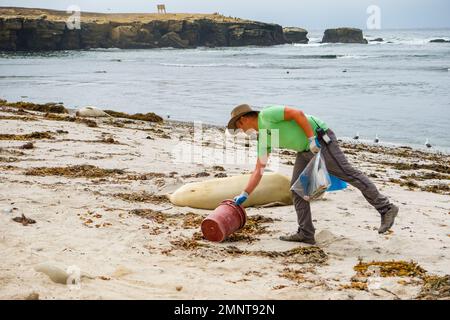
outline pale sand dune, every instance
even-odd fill
[[[24,141],[1,140],[0,185],[0,299],[23,299],[33,292],[38,293],[40,299],[372,299],[415,298],[421,289],[421,279],[407,277],[399,284],[400,278],[381,278],[380,288],[367,291],[341,288],[349,284],[359,257],[365,261],[414,260],[431,274],[442,276],[450,273],[450,233],[449,224],[450,200],[448,195],[409,190],[387,181],[404,173],[372,162],[394,160],[393,155],[362,152],[350,156],[365,172],[377,174],[376,183],[401,209],[392,234],[380,235],[375,231],[379,224],[379,215],[352,186],[343,192],[327,194],[325,199],[312,204],[318,244],[328,256],[326,263],[293,263],[281,257],[266,257],[225,253],[224,249],[234,246],[242,250],[285,251],[298,245],[278,241],[279,235],[296,230],[296,217],[293,207],[251,208],[247,210],[249,216],[261,215],[279,220],[265,224],[269,231],[255,236],[255,242],[240,241],[217,244],[199,240],[206,246],[191,250],[175,248],[171,241],[190,238],[199,228],[187,229],[183,227],[184,216],[176,215],[191,212],[206,216],[209,211],[174,207],[168,202],[129,202],[113,195],[142,191],[159,194],[169,193],[185,182],[212,178],[217,172],[212,161],[207,165],[172,163],[171,152],[177,141],[160,137],[176,129],[189,144],[189,128],[180,124],[147,124],[137,121],[120,128],[105,123],[108,119],[98,120],[99,128],[91,128],[79,123],[43,120],[37,115],[38,121],[0,120],[0,134],[64,130],[69,133],[55,134],[55,140],[35,140],[35,150],[18,150]],[[124,169],[127,173],[101,178],[83,178],[24,175],[24,169],[35,167],[60,167],[87,164],[106,169]],[[34,269],[43,262],[65,270],[69,266],[77,266],[81,272],[81,289],[73,289],[51,281],[48,276]],[[151,209],[175,216],[159,223],[128,212],[134,209]],[[250,171],[252,166],[223,165],[228,176]],[[302,278],[297,282],[281,276],[285,268],[301,270]],[[11,220],[22,213],[36,220],[36,224],[25,226]],[[126,179],[127,174],[165,173],[164,177],[149,174],[147,180]],[[112,136],[119,144],[91,142]],[[289,175],[293,165],[282,164],[279,172]],[[182,177],[204,171],[210,173],[209,177]],[[208,128],[207,137],[218,133],[218,129]],[[161,129],[163,134],[144,130],[149,128]],[[285,155],[282,162],[293,160],[293,156]],[[442,162],[448,164],[448,157],[442,156]],[[22,151],[24,155],[16,155],[13,151]],[[13,114],[0,112],[5,117]]]

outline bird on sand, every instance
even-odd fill
[[[375,143],[379,143],[379,139],[377,133],[374,141]]]
[[[428,138],[427,137],[425,144],[425,145],[427,148],[431,148],[432,146],[429,142]]]
[[[359,138],[359,133],[357,132],[355,136],[353,138],[354,140],[358,140]]]

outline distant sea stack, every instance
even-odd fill
[[[441,39],[435,39],[428,41],[431,43],[450,43],[450,42],[449,40]]]
[[[0,50],[12,51],[61,50],[99,48],[159,48],[163,47],[186,48],[194,48],[199,46],[216,47],[257,45],[264,46],[283,44],[287,42],[281,26],[276,24],[271,24],[222,16],[218,14],[110,14],[81,12],[81,29],[69,29],[66,23],[70,15],[63,11],[6,7],[0,7]]]
[[[323,38],[321,43],[355,43],[366,44],[369,42],[363,37],[363,33],[361,29],[353,28],[338,28],[334,29],[329,29],[325,30]]]
[[[308,31],[302,28],[294,27],[286,27],[282,29],[284,30],[283,31],[287,41],[291,43],[295,43],[306,44],[310,41],[307,37]]]

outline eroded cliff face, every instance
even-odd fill
[[[322,41],[324,43],[353,43],[366,44],[369,42],[364,38],[362,29],[352,28],[337,28],[335,29],[329,29],[325,30],[324,35]]]
[[[15,51],[88,49],[93,48],[158,48],[163,47],[186,48],[202,46],[214,47],[219,46],[239,46],[256,45],[267,46],[287,43],[282,27],[278,25],[244,20],[229,21],[225,19],[188,19],[139,21],[119,22],[103,18],[96,21],[81,22],[81,28],[72,30],[68,28],[65,21],[61,19],[56,20],[48,18],[44,15],[37,17],[2,15],[0,10],[0,50]]]
[[[284,34],[286,38],[289,43],[295,43],[306,44],[310,41],[307,37],[308,31],[302,28],[294,27],[285,27],[284,29],[283,27]]]

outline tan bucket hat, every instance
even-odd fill
[[[259,113],[259,111],[255,110],[254,110],[247,104],[243,104],[234,108],[231,113],[231,118],[229,121],[227,126],[228,130],[235,130],[237,129],[236,124],[237,120],[241,117],[247,114],[254,112]]]

